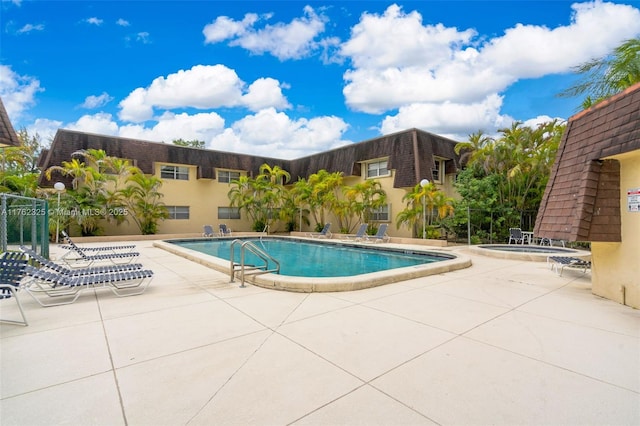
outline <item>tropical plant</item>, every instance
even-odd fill
[[[405,226],[413,230],[414,237],[426,234],[430,238],[439,238],[442,219],[452,215],[454,211],[453,200],[435,186],[432,181],[427,184],[423,187],[420,183],[416,185],[403,197],[403,201],[407,203],[405,207],[396,217],[396,227],[399,228]],[[421,229],[424,224],[425,228]]]
[[[574,73],[583,76],[577,83],[560,93],[560,97],[570,97],[586,95],[581,107],[586,109],[608,97],[640,82],[640,38],[633,38],[625,41],[606,56],[588,61],[574,68]]]
[[[127,179],[128,185],[120,191],[130,217],[133,219],[143,235],[157,234],[158,228],[158,222],[169,217],[167,209],[161,201],[163,194],[159,191],[163,181],[155,176],[148,176],[138,170],[134,170]]]
[[[347,221],[354,216],[360,219],[360,223],[370,223],[374,211],[386,205],[387,201],[386,193],[378,179],[368,179],[363,182],[350,186],[344,187],[343,191],[346,201],[342,203],[336,203],[336,206],[341,207],[341,213]],[[349,233],[353,230],[350,225],[347,229]]]

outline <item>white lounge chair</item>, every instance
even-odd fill
[[[228,228],[226,224],[220,224],[219,227],[219,235],[222,237],[227,236],[231,236],[232,234],[232,230],[229,228]]]
[[[202,236],[205,237],[213,237],[214,235],[213,227],[210,225],[204,225],[203,230],[203,232]]]

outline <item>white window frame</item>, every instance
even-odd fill
[[[175,220],[189,220],[190,216],[190,210],[189,206],[166,206],[169,213],[168,219]]]
[[[217,178],[218,182],[223,183],[231,183],[232,180],[237,180],[241,177],[241,172],[237,171],[227,170],[218,170],[217,174]]]
[[[432,170],[432,178],[433,182],[442,183],[444,182],[445,162],[445,160],[440,158],[434,158],[434,167]]]
[[[218,206],[218,219],[222,219],[226,220],[233,219],[241,219],[240,210],[239,208],[235,207]]]
[[[390,171],[388,168],[388,159],[383,159],[381,160],[371,161],[365,163],[366,167],[366,179],[390,176]]]
[[[371,209],[371,222],[389,222],[390,218],[391,206],[390,204],[386,204],[378,209]]]
[[[178,180],[189,180],[189,168],[185,166],[165,165],[160,165],[160,175],[161,179]]]

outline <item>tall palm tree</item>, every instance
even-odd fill
[[[625,41],[611,53],[603,57],[588,61],[574,68],[574,72],[583,76],[577,83],[560,93],[560,97],[572,97],[582,95],[586,96],[581,106],[585,109],[616,93],[625,89],[640,81],[640,38],[633,38]]]

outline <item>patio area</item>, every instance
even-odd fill
[[[467,252],[465,247],[445,249],[471,257],[473,264],[470,268],[352,292],[320,293],[292,293],[230,283],[228,276],[153,246],[153,241],[137,241],[141,264],[156,273],[152,283],[143,295],[119,298],[106,289],[86,291],[74,304],[42,309],[24,291],[20,294],[30,325],[26,327],[4,324],[0,325],[0,422],[3,426],[68,424],[81,425],[431,425],[552,425],[640,425],[640,311],[591,295],[589,273],[568,270],[559,278],[545,263],[487,257]],[[16,318],[19,314],[14,300],[0,301],[0,318]],[[52,257],[62,254],[58,248],[51,246]]]

